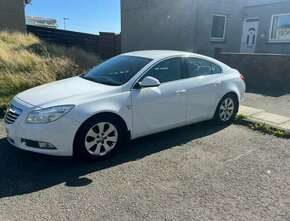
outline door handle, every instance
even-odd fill
[[[181,89],[183,90],[178,90],[177,89],[176,94],[178,94],[178,95],[186,93],[188,91],[185,89]]]

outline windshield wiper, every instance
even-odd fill
[[[96,83],[97,83],[113,86],[119,86],[119,84],[117,83],[112,82],[107,80],[108,79],[103,78],[97,79],[90,77],[88,77],[83,74],[84,75],[81,75],[79,76],[87,80],[92,81]]]

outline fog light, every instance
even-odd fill
[[[39,146],[39,148],[48,149],[56,149],[52,144],[45,142],[38,142]]]
[[[29,147],[43,149],[56,149],[56,147],[49,143],[45,142],[36,141],[25,139],[21,139],[21,142],[25,145]]]

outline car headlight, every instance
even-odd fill
[[[26,120],[27,123],[35,124],[48,123],[55,121],[59,119],[69,112],[74,108],[74,105],[64,105],[62,106],[58,106],[41,109],[35,110],[29,113],[29,114]]]

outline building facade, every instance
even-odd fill
[[[26,25],[30,25],[42,27],[57,29],[58,27],[57,20],[55,19],[40,17],[30,16],[26,16]]]
[[[26,30],[25,21],[24,5],[30,2],[31,1],[23,0],[0,0],[0,30],[19,31],[23,32]]]
[[[133,0],[121,0],[122,24],[122,51],[128,51],[150,49],[166,49],[190,51],[213,56],[220,52],[264,53],[277,53],[290,54],[290,0],[185,0],[174,1],[162,0],[145,0],[141,1]]]
[[[247,27],[250,23],[249,29],[251,26],[257,27],[256,33],[257,38],[254,44],[252,50],[250,47],[250,52],[262,53],[285,54],[290,54],[290,0],[267,0],[256,0],[254,1],[249,1],[248,5],[243,9],[244,17],[244,22],[243,20],[244,28],[244,38],[243,42],[247,42],[247,37],[248,31]],[[241,44],[241,50],[243,47]],[[243,50],[246,52],[248,50]]]

